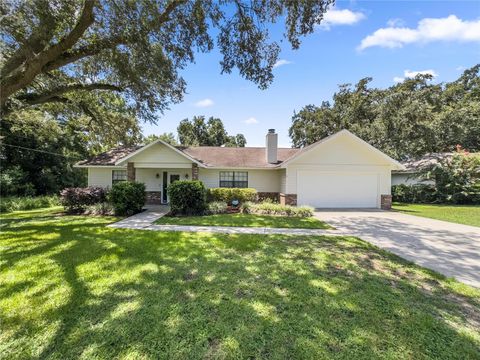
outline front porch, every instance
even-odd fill
[[[142,165],[129,162],[127,165],[127,181],[136,181],[144,183],[146,187],[147,197],[147,204],[168,204],[169,200],[167,191],[168,185],[179,180],[198,180],[198,168],[197,164],[176,164],[176,167],[168,168],[153,164],[149,164],[149,166]]]

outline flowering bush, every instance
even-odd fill
[[[477,154],[471,154],[461,149],[461,147],[457,145],[457,152],[451,157],[439,160],[438,162],[427,167],[423,171],[421,176],[425,179],[435,181],[435,198],[439,202],[462,204],[475,203],[480,203],[480,156]]]

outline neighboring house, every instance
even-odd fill
[[[201,180],[207,188],[222,187],[247,187],[254,188],[263,196],[276,197],[282,204],[309,205],[319,208],[389,208],[391,201],[391,170],[403,170],[404,166],[346,130],[341,131],[304,148],[278,148],[278,139],[274,129],[270,129],[266,137],[266,147],[248,147],[242,148],[220,147],[190,147],[172,146],[160,140],[156,141],[144,146],[114,149],[88,160],[79,162],[74,166],[88,168],[88,185],[107,187],[118,181],[139,181],[145,183],[147,192],[147,201],[154,203],[168,203],[167,185],[177,180],[192,179]]]
[[[429,153],[418,159],[414,159],[403,162],[402,163],[405,169],[392,171],[392,185],[396,185],[403,184],[407,185],[426,184],[433,184],[435,181],[427,180],[423,180],[421,177],[421,172],[426,168],[433,165],[437,164],[439,161],[453,157],[453,153]]]

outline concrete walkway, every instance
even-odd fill
[[[118,222],[108,225],[108,227],[116,228],[139,229],[144,229],[150,226],[156,220],[168,213],[169,207],[165,205],[145,205],[146,210],[142,212],[129,217],[122,220]]]
[[[349,211],[327,210],[319,210],[314,214],[317,218],[337,228],[339,234],[346,234],[353,235],[427,268],[432,269],[470,285],[480,288],[480,228],[420,217],[392,211],[367,210],[361,211],[355,210]]]

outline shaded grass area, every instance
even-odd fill
[[[201,216],[182,216],[178,217],[172,216],[165,216],[154,222],[157,224],[182,225],[211,226],[223,226],[246,227],[260,227],[283,228],[298,228],[321,229],[334,229],[331,226],[313,217],[306,218],[296,217],[274,216],[265,215],[245,214],[238,213],[236,214],[221,214]]]
[[[408,214],[446,221],[462,224],[480,227],[480,205],[450,205],[428,204],[416,204],[394,203],[393,208],[394,210],[404,212]]]
[[[279,358],[399,359],[424,358],[478,359],[480,355],[480,291],[414,265],[352,237],[231,235],[157,232],[106,228],[115,218],[58,216],[51,210],[16,213],[1,217],[0,252],[0,359],[47,358],[64,359],[119,358],[126,359]]]

